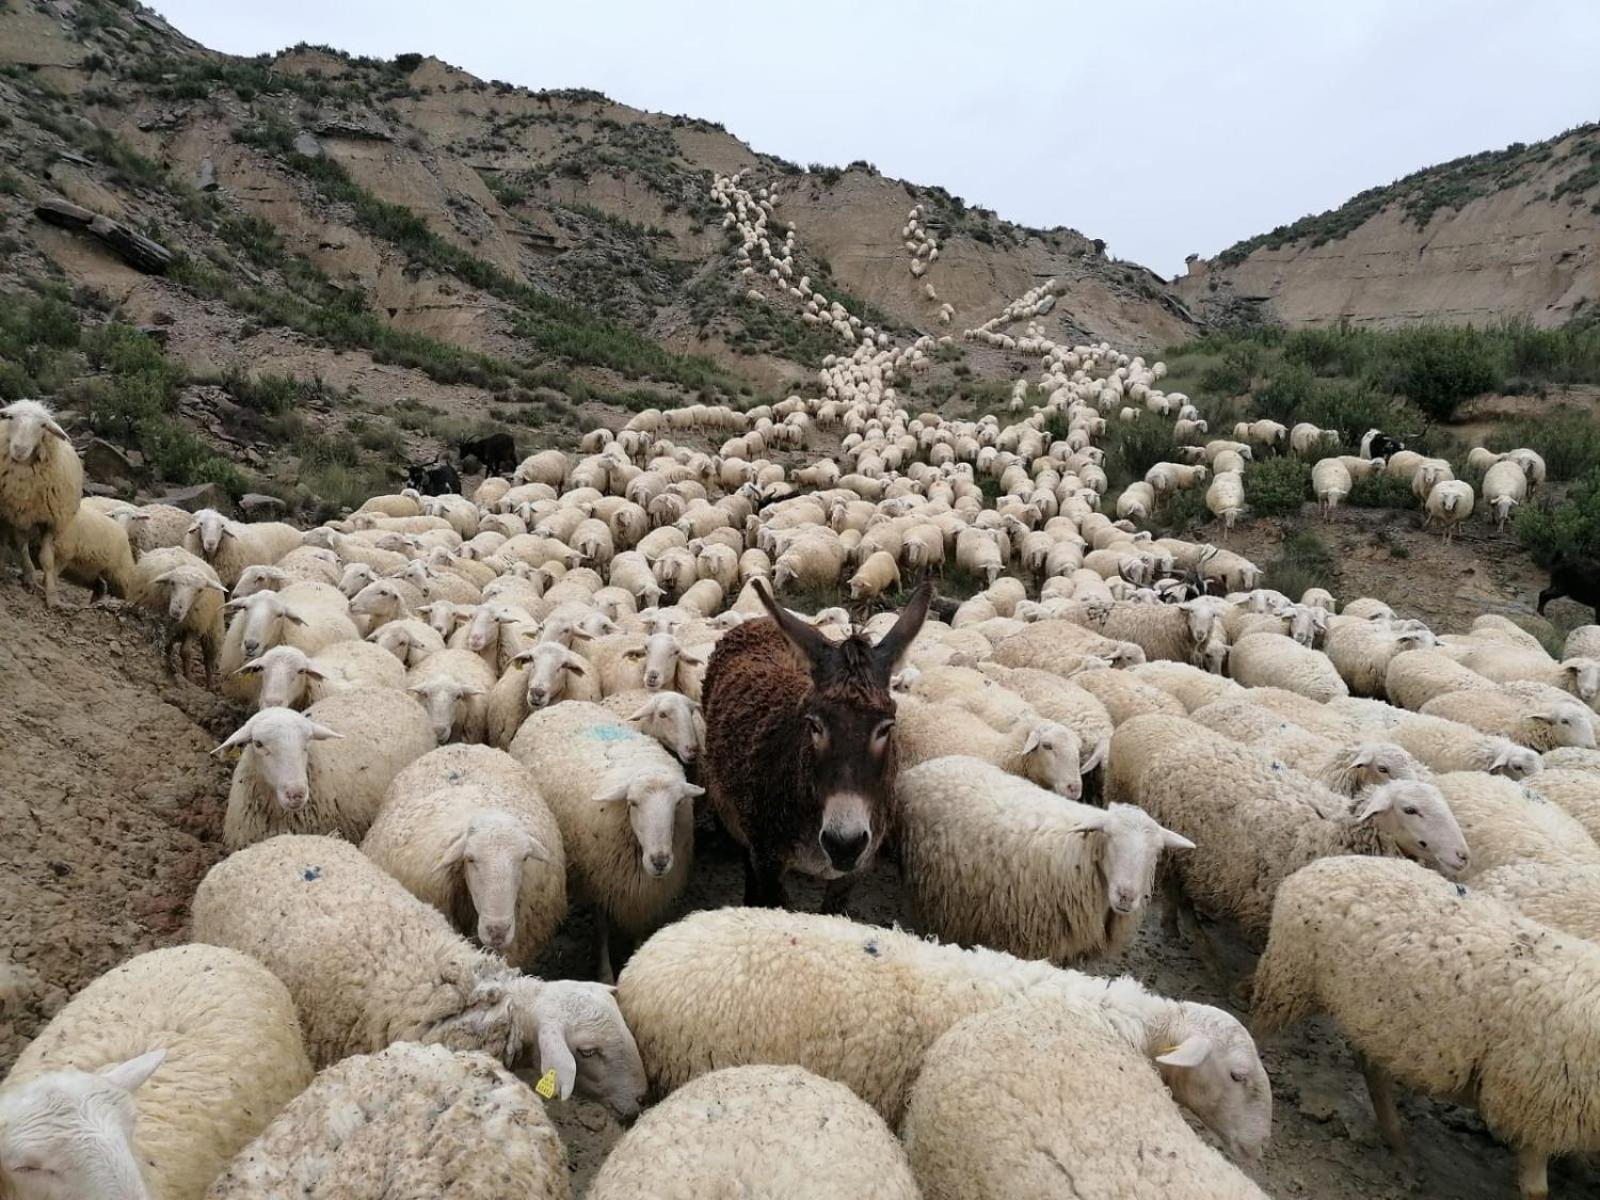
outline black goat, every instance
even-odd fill
[[[1368,430],[1361,439],[1360,448],[1361,457],[1387,460],[1394,454],[1406,448],[1402,441],[1374,428]]]
[[[415,464],[408,467],[406,475],[407,485],[426,495],[460,494],[462,490],[461,478],[455,467],[446,461],[438,461],[430,464]]]
[[[514,440],[510,433],[497,432],[478,439],[459,441],[457,448],[463,464],[468,457],[475,458],[487,473],[493,475],[509,474],[515,469],[519,461]]]

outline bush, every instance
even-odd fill
[[[1398,477],[1380,473],[1363,479],[1355,480],[1346,503],[1353,507],[1388,509],[1403,509],[1417,507],[1419,503],[1413,493],[1409,482]]]
[[[1310,497],[1310,466],[1303,461],[1289,457],[1278,457],[1248,467],[1245,476],[1245,492],[1247,504],[1254,515],[1265,517],[1280,517],[1297,515],[1306,499]]]
[[[1254,394],[1255,409],[1261,416],[1287,424],[1312,419],[1309,414],[1317,381],[1310,368],[1300,363],[1291,363],[1272,378],[1265,387]]]
[[[1516,529],[1518,537],[1541,566],[1548,567],[1559,558],[1593,561],[1600,559],[1600,468],[1594,468],[1573,485],[1564,503],[1556,504],[1546,501],[1538,505],[1526,505],[1517,512]]]
[[[1578,410],[1564,409],[1539,418],[1519,422],[1486,438],[1485,446],[1497,452],[1523,447],[1535,450],[1545,459],[1549,479],[1559,481],[1575,479],[1600,465],[1600,422]]]
[[[1389,345],[1384,375],[1392,390],[1408,398],[1428,415],[1441,420],[1449,420],[1463,402],[1475,396],[1498,389],[1503,381],[1495,358],[1483,335],[1472,329],[1418,328],[1398,331]]]
[[[1338,571],[1333,555],[1316,534],[1309,532],[1297,532],[1284,539],[1278,555],[1268,564],[1264,572],[1263,586],[1275,589],[1296,600],[1310,587],[1322,587],[1338,593]]]
[[[1177,461],[1177,447],[1171,422],[1146,417],[1132,422],[1112,421],[1108,423],[1104,447],[1106,451],[1105,470],[1112,487],[1118,489],[1135,480],[1142,480],[1149,468],[1162,461]]]

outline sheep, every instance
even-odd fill
[[[1224,539],[1232,529],[1244,509],[1245,497],[1242,474],[1234,471],[1219,471],[1205,493],[1205,504],[1212,515],[1223,522]]]
[[[1496,688],[1493,682],[1456,662],[1438,649],[1417,649],[1402,652],[1392,657],[1385,671],[1385,692],[1390,703],[1418,712],[1434,698],[1460,691],[1487,692]]]
[[[1351,472],[1340,457],[1322,459],[1314,464],[1312,472],[1312,487],[1322,515],[1326,520],[1351,492],[1354,480]]]
[[[974,723],[967,708],[947,703],[932,703],[908,696],[898,703],[894,740],[901,764],[908,767],[957,752],[985,761],[1000,771],[1024,778],[1073,801],[1082,796],[1082,773],[1096,765],[1096,761],[1086,761],[1078,735],[1066,727],[1036,716],[1017,720],[1002,734],[981,723]]]
[[[1371,740],[1337,742],[1297,729],[1293,735],[1270,737],[1255,745],[1273,758],[1338,795],[1352,798],[1365,788],[1401,779],[1425,778],[1427,771],[1408,752],[1393,743]]]
[[[1577,657],[1600,659],[1600,625],[1583,625],[1575,628],[1569,632],[1564,642],[1562,654],[1563,659]]]
[[[196,646],[204,668],[208,687],[215,687],[220,650],[224,639],[223,608],[226,591],[212,567],[177,546],[150,550],[135,563],[134,602],[167,618],[167,634],[162,653],[163,664],[176,673],[184,673],[186,647]]]
[[[1087,1005],[1024,1000],[959,1021],[927,1050],[926,1065],[912,1086],[904,1120],[905,1146],[924,1196],[1000,1200],[1021,1196],[1163,1197],[1172,1200],[1266,1200],[1265,1193],[1190,1130],[1164,1085],[1163,1075],[1181,1079],[1182,1071],[1162,1060],[1177,1053],[1174,1041],[1152,1047],[1144,1024],[1120,1021]],[[1258,1155],[1271,1125],[1246,1105],[1226,1106],[1208,1120],[1236,1156]]]
[[[210,564],[217,572],[224,585],[232,589],[245,568],[252,565],[271,565],[273,557],[265,543],[257,539],[247,527],[232,521],[213,509],[205,508],[195,513],[185,533],[180,546]]]
[[[1115,725],[1106,707],[1094,694],[1051,672],[1028,668],[1010,668],[986,661],[978,668],[984,675],[1021,700],[1046,720],[1055,722],[1073,731],[1088,751],[1086,774],[1094,764],[1104,762]]]
[[[1501,461],[1490,466],[1483,477],[1482,492],[1486,508],[1495,521],[1497,533],[1502,533],[1512,510],[1524,502],[1528,494],[1528,480],[1521,467],[1513,461]]]
[[[1443,528],[1443,540],[1447,544],[1452,541],[1456,527],[1470,516],[1474,506],[1474,495],[1472,487],[1463,481],[1445,480],[1434,485],[1426,495],[1424,527],[1437,521]]]
[[[1232,680],[1185,663],[1166,661],[1155,661],[1134,667],[1131,673],[1137,682],[1158,688],[1172,696],[1190,713],[1213,702],[1237,697],[1243,689]]]
[[[373,1053],[397,1041],[419,1042],[483,1052],[514,1068],[536,1047],[539,1071],[555,1071],[557,1096],[588,1095],[625,1117],[638,1113],[646,1082],[636,1044],[609,990],[592,983],[542,980],[521,975],[496,956],[474,949],[453,931],[442,914],[413,896],[354,846],[330,836],[282,835],[232,854],[209,870],[193,898],[194,939],[245,951],[265,966],[290,990],[313,1065],[319,1069],[353,1054]]]
[[[624,956],[627,943],[654,929],[682,893],[691,867],[693,842],[693,799],[705,790],[686,781],[682,766],[655,741],[616,719],[598,704],[569,701],[531,713],[510,743],[510,753],[528,769],[559,823],[573,887],[594,907],[595,948],[598,978],[612,983],[613,933]]]
[[[1308,422],[1301,422],[1294,425],[1289,432],[1289,444],[1291,449],[1297,456],[1307,457],[1316,450],[1336,447],[1342,439],[1337,430],[1321,429]]]
[[[1382,729],[1383,740],[1395,743],[1435,772],[1479,771],[1520,779],[1540,771],[1543,765],[1537,752],[1517,745],[1506,738],[1485,734],[1467,725],[1437,717],[1405,713],[1395,723]]]
[[[1341,854],[1406,854],[1451,875],[1465,871],[1470,861],[1468,843],[1440,789],[1416,780],[1397,781],[1371,788],[1348,801],[1242,745],[1208,732],[1167,740],[1147,756],[1137,788],[1137,802],[1163,826],[1195,842],[1196,850],[1172,860],[1173,874],[1188,898],[1204,909],[1233,916],[1249,938],[1258,939],[1266,934],[1274,892],[1280,882],[1298,867],[1317,858]],[[1122,730],[1112,740],[1111,758],[1117,761]]]
[[[1578,821],[1593,838],[1600,841],[1600,782],[1592,769],[1576,769],[1558,764],[1548,767],[1527,783],[1526,790],[1539,797],[1551,801]]]
[[[754,909],[699,911],[661,930],[642,946],[619,979],[617,995],[657,1092],[669,1092],[713,1068],[765,1062],[791,1063],[848,1086],[893,1126],[899,1126],[908,1093],[931,1044],[959,1019],[1000,1007],[1024,995],[1048,1003],[1087,1002],[1115,1019],[1142,1023],[1151,1036],[1144,1049],[1154,1058],[1157,1046],[1186,1045],[1185,1054],[1172,1054],[1170,1085],[1180,1101],[1206,1120],[1220,1110],[1243,1107],[1258,1134],[1266,1128],[1271,1090],[1249,1035],[1235,1018],[1217,1008],[1156,996],[1128,978],[1109,981],[983,949],[967,950],[836,917]]]
[[[1028,959],[1046,958],[1060,964],[1119,954],[1137,929],[1150,896],[1161,851],[1193,849],[1191,842],[1166,830],[1137,808],[1122,803],[1103,809],[1067,802],[978,758],[951,755],[920,763],[903,772],[897,787],[898,825],[902,869],[924,929],[951,943],[988,946]],[[1005,887],[994,886],[998,873],[1006,877]]]
[[[1302,694],[1320,703],[1348,695],[1348,688],[1327,656],[1311,649],[1284,635],[1264,632],[1250,634],[1232,645],[1229,657],[1229,670],[1232,678],[1247,687],[1279,687]]]
[[[851,601],[870,600],[885,591],[897,588],[900,582],[899,568],[895,555],[884,550],[879,550],[872,553],[862,564],[848,584]]]
[[[316,703],[303,714],[274,707],[257,712],[212,752],[218,754],[239,748],[242,755],[232,777],[223,829],[225,845],[232,851],[282,832],[336,832],[355,842],[365,835],[388,785],[401,768],[434,747],[436,741],[425,710],[408,694],[388,689],[365,689],[336,694]],[[341,739],[347,745],[327,747],[313,743]]]
[[[703,769],[711,804],[726,829],[746,851],[746,903],[786,904],[782,873],[791,868],[828,880],[822,904],[830,910],[842,908],[859,873],[869,867],[887,831],[898,764],[894,738],[895,702],[889,690],[890,678],[923,626],[934,593],[930,583],[921,584],[888,632],[874,644],[855,631],[838,643],[776,603],[761,583],[751,583],[771,619],[745,622],[723,635],[712,653],[702,688],[707,734]]]
[[[1391,1079],[1448,1099],[1467,1091],[1490,1130],[1516,1150],[1523,1200],[1547,1198],[1546,1163],[1551,1153],[1600,1151],[1600,1091],[1593,1082],[1600,1065],[1594,1041],[1595,997],[1600,994],[1600,948],[1527,920],[1499,901],[1461,889],[1407,862],[1331,858],[1307,867],[1283,883],[1266,949],[1255,973],[1253,990],[1258,1026],[1267,1035],[1320,1012],[1334,1019],[1360,1055],[1380,1130],[1392,1147],[1404,1141]]]
[[[416,896],[445,914],[459,933],[477,936],[479,943],[514,965],[530,964],[553,936],[567,910],[565,853],[559,826],[525,768],[501,750],[457,744],[436,749],[409,764],[391,782],[375,820],[361,844],[362,851]]]
[[[1163,690],[1140,681],[1129,671],[1097,668],[1080,671],[1072,677],[1072,682],[1095,697],[1104,707],[1116,727],[1139,715],[1152,714],[1185,715],[1184,706]]]
[[[691,1082],[651,1109],[608,1155],[587,1194],[590,1200],[634,1200],[638,1197],[782,1196],[790,1200],[825,1200],[846,1195],[864,1200],[918,1200],[919,1193],[899,1141],[876,1113],[842,1085],[792,1066],[748,1065],[711,1072]]]
[[[23,1050],[0,1090],[0,1194],[20,1200],[64,1196],[114,1200],[200,1200],[219,1171],[313,1078],[293,1004],[285,987],[263,965],[239,952],[207,945],[181,945],[140,954],[102,975],[73,997]]]
[[[111,515],[124,529],[137,560],[154,549],[181,547],[184,536],[194,517],[191,513],[175,506],[157,502],[143,505],[136,509],[123,509]]]
[[[54,544],[57,577],[91,589],[91,599],[97,601],[108,593],[118,598],[128,598],[138,585],[133,556],[123,529],[110,517],[86,507],[81,507],[65,528],[57,532]]]
[[[1525,784],[1476,772],[1442,774],[1434,778],[1474,850],[1472,870],[1465,878],[1500,866],[1532,860],[1558,866],[1600,866],[1600,847],[1575,817],[1537,793],[1538,780]]]
[[[19,561],[25,586],[33,588],[41,575],[47,605],[58,605],[56,542],[78,514],[83,487],[83,466],[63,429],[44,405],[34,400],[17,400],[0,409],[0,440],[7,452],[0,460],[0,534],[5,534]],[[31,545],[37,541],[37,573]]]
[[[1080,624],[1113,641],[1133,643],[1143,649],[1145,662],[1163,660],[1205,665],[1205,647],[1219,631],[1215,608],[1204,600],[1193,600],[1174,605],[1160,605],[1117,603],[1109,607],[1093,606],[1074,607],[1064,613],[1067,620]]]
[[[407,618],[382,624],[367,636],[367,641],[382,648],[393,656],[405,667],[415,666],[429,656],[446,648],[443,637],[421,620]]]
[[[1552,689],[1547,697],[1530,700],[1509,691],[1514,685],[1451,693],[1436,697],[1421,707],[1421,714],[1456,721],[1486,733],[1502,736],[1531,749],[1540,752],[1562,746],[1596,748],[1594,714],[1574,698]]]
[[[294,1197],[298,1200],[379,1200],[394,1195],[448,1197],[477,1200],[513,1195],[522,1200],[567,1200],[569,1190],[565,1150],[541,1102],[529,1088],[487,1055],[399,1042],[373,1055],[355,1055],[323,1070],[232,1163],[208,1192],[208,1200],[260,1200],[264,1197]]]
[[[654,738],[687,767],[692,766],[704,750],[706,729],[700,703],[678,692],[638,689],[616,693],[600,702],[607,711],[621,717],[644,734]]]
[[[1081,668],[1086,657],[1093,657],[1126,666],[1136,665],[1147,661],[1144,651],[1137,645],[1100,636],[1081,626],[1061,620],[1046,620],[1032,623],[1024,630],[1005,639],[993,648],[993,661],[1001,666],[1035,668],[1066,676]]]
[[[1348,616],[1328,623],[1323,650],[1353,696],[1380,697],[1386,695],[1386,674],[1389,663],[1399,654],[1409,650],[1433,648],[1438,640],[1426,630],[1398,629],[1381,620],[1365,620]]]
[[[530,713],[561,700],[599,701],[601,693],[597,672],[580,656],[558,642],[542,642],[514,656],[510,667],[490,691],[485,712],[485,734],[489,745],[505,750]]]
[[[259,592],[243,598],[227,601],[223,611],[238,613],[227,631],[219,657],[219,668],[228,673],[276,645],[290,645],[311,655],[336,642],[359,639],[359,633],[349,614],[349,604],[335,588],[325,584],[299,582],[279,592]]]
[[[1574,937],[1600,943],[1600,866],[1556,866],[1530,861],[1501,866],[1476,876],[1472,884],[1477,891],[1494,897],[1528,918]]]
[[[1156,506],[1156,497],[1154,487],[1148,482],[1139,481],[1130,484],[1118,498],[1116,505],[1116,515],[1120,518],[1144,521],[1149,520]],[[1209,504],[1210,491],[1207,495]]]
[[[406,673],[406,691],[417,698],[426,712],[439,746],[453,740],[482,744],[487,736],[487,717],[489,696],[497,681],[496,673],[477,655],[467,650],[446,648],[433,654]]]

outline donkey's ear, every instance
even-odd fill
[[[833,652],[834,644],[813,626],[776,602],[769,591],[765,580],[758,577],[751,582],[755,592],[802,665],[808,670],[813,670]]]
[[[933,597],[932,581],[925,581],[914,594],[894,625],[874,647],[873,656],[879,673],[886,685],[904,655],[920,631],[926,619]]]

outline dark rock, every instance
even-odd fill
[[[253,520],[281,516],[287,511],[287,504],[277,497],[258,493],[249,493],[242,496],[239,503],[242,512],[247,519]]]
[[[97,482],[91,479],[86,479],[83,485],[83,490],[86,495],[109,498],[115,498],[121,495],[121,488]]]
[[[82,231],[98,239],[132,267],[146,273],[163,274],[173,259],[172,251],[127,226],[58,197],[49,197],[35,205],[34,212],[38,218],[54,226]]]
[[[133,482],[138,478],[139,472],[120,448],[103,439],[94,438],[81,454],[84,471],[91,480],[110,485]]]
[[[163,348],[169,344],[170,330],[166,327],[154,325],[143,325],[136,328]]]
[[[205,508],[212,508],[224,513],[231,513],[232,506],[226,491],[217,483],[206,483],[188,487],[169,490],[159,501],[192,512]]]
[[[201,162],[197,172],[195,184],[196,188],[202,191],[215,191],[219,186],[214,162],[210,157],[206,157]]]
[[[176,319],[172,313],[166,310],[157,310],[150,316],[150,324],[157,326],[170,326],[174,324]]]

